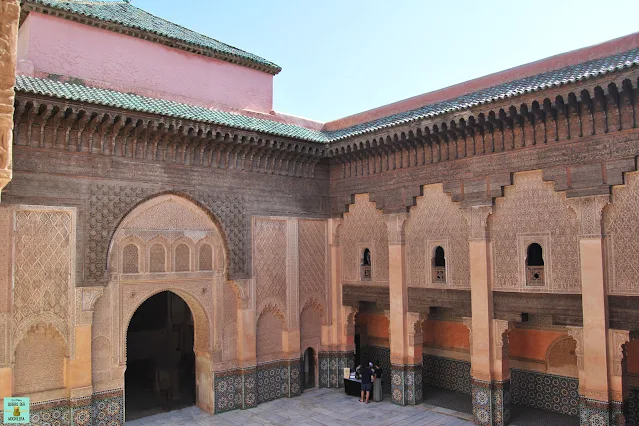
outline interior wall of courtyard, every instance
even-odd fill
[[[421,404],[440,389],[466,394],[476,423],[504,425],[517,405],[575,416],[582,425],[639,424],[639,322],[636,236],[639,232],[637,68],[597,79],[520,96],[517,108],[507,99],[403,127],[332,142],[322,160],[301,142],[285,138],[270,141],[274,153],[259,145],[234,145],[271,138],[254,132],[155,117],[149,114],[20,92],[0,100],[0,133],[0,187],[4,186],[0,208],[0,396],[30,396],[33,424],[60,418],[63,424],[124,423],[125,413],[128,326],[136,310],[155,294],[170,291],[186,302],[193,320],[196,406],[210,413],[249,408],[273,399],[298,396],[303,390],[304,352],[316,355],[314,382],[320,387],[343,388],[343,369],[365,360],[382,363],[385,390],[396,405]],[[16,52],[8,52],[6,66],[14,75]],[[13,15],[13,36],[17,35],[17,17]]]

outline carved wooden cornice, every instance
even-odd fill
[[[315,167],[325,154],[324,147],[315,143],[262,135],[256,133],[190,121],[135,113],[129,111],[108,109],[88,104],[76,104],[54,99],[19,94],[15,104],[14,125],[14,144],[47,149],[86,153],[176,164],[192,167],[206,167],[241,170],[250,172],[309,178],[314,177]]]

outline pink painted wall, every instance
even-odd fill
[[[19,34],[18,59],[33,62],[35,76],[45,76],[50,73],[83,79],[88,85],[212,107],[219,106],[269,113],[272,109],[273,85],[273,76],[267,73],[168,47],[144,40],[42,14],[31,12],[21,27]]]

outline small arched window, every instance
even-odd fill
[[[199,250],[199,271],[209,271],[213,270],[213,251],[211,245],[207,244],[203,244]]]
[[[526,284],[530,286],[545,286],[543,250],[541,246],[537,243],[532,243],[527,247],[526,266]]]
[[[166,264],[165,266],[166,252],[164,246],[158,243],[156,243],[151,246],[149,257],[150,272],[155,273],[162,272],[166,272]]]
[[[123,268],[122,273],[139,273],[138,248],[135,244],[129,244],[124,247],[122,254],[123,258]]]
[[[362,253],[361,270],[361,281],[367,280],[365,281],[371,280],[372,276],[371,261],[371,253],[369,249],[365,248]]]
[[[362,263],[363,266],[371,266],[371,254],[369,249],[367,248],[365,248],[363,252]]]
[[[542,248],[538,243],[533,243],[528,246],[527,253],[527,257],[526,262],[527,266],[544,266],[543,253]]]
[[[185,244],[180,244],[176,247],[175,254],[175,272],[186,272],[190,271],[190,248]]]
[[[433,277],[433,282],[438,283],[446,283],[446,266],[445,253],[443,247],[437,246],[433,253],[432,263]]]
[[[445,255],[444,250],[441,246],[437,246],[434,253],[434,266],[441,267],[445,267]]]

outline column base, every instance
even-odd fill
[[[393,403],[404,406],[407,405],[417,405],[423,403],[422,364],[401,365],[391,364],[391,398]]]
[[[489,382],[476,379],[471,379],[473,416],[475,423],[482,425],[489,425],[502,426],[507,424],[510,420],[510,380]]]
[[[601,401],[580,396],[580,402],[579,406],[580,412],[580,426],[611,426],[611,407],[609,402],[605,401]]]

